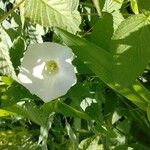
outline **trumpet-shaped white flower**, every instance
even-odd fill
[[[19,82],[28,89],[31,93],[36,95],[40,97],[44,102],[47,102],[66,94],[69,89],[76,83],[76,77],[74,67],[71,63],[73,56],[72,50],[69,48],[56,43],[48,42],[44,42],[46,43],[30,45],[27,50],[22,61],[20,69],[20,73],[18,75]]]

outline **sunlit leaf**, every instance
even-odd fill
[[[138,14],[139,13],[137,0],[130,0],[131,6],[132,9],[135,14]]]
[[[15,114],[11,112],[6,110],[0,109],[0,117],[9,116],[15,115]]]
[[[0,74],[5,75],[7,75],[15,79],[16,77],[16,75],[14,69],[10,60],[9,51],[7,43],[7,40],[5,34],[6,36],[6,33],[2,28],[0,25]]]
[[[150,45],[149,47],[150,39],[149,37],[150,31],[149,16],[146,16],[142,14],[138,15],[134,15],[130,17],[123,21],[114,34],[111,45],[110,49],[113,55],[115,62],[115,64],[113,70],[113,77],[115,81],[120,84],[125,86],[129,86],[130,84],[134,82],[138,75],[142,74],[148,63],[150,59]]]
[[[40,24],[41,25],[51,27],[59,27],[67,30],[73,33],[74,33],[77,31],[79,31],[79,26],[81,22],[81,19],[78,11],[77,10],[78,5],[79,1],[77,0],[73,0],[69,1],[63,0],[26,0],[25,3],[25,17],[30,19],[31,22]]]

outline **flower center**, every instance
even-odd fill
[[[51,60],[50,60],[46,62],[45,67],[45,71],[46,71],[51,74],[52,73],[56,73],[58,70],[58,66],[56,62],[57,61]]]

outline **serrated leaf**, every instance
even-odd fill
[[[150,27],[149,20],[148,16],[142,15],[144,14],[140,14],[138,15],[134,15],[128,18],[122,22],[114,34],[111,45],[110,49],[113,55],[115,62],[114,68],[113,71],[113,77],[116,82],[126,87],[132,84],[138,76],[138,75],[142,74],[148,63],[150,59],[150,45],[149,47],[150,39],[149,35],[150,33]]]
[[[70,1],[62,0],[26,0],[25,3],[25,17],[29,19],[31,22],[36,23],[37,23],[43,26],[54,27],[59,27],[65,29],[70,32],[74,33],[77,31],[79,31],[79,26],[81,22],[81,19],[78,11],[77,10],[78,5],[79,1],[77,0],[68,0]]]
[[[112,12],[120,9],[122,5],[123,1],[124,0],[106,0],[103,8],[103,11],[110,12]]]
[[[13,78],[14,79],[16,79],[16,75],[10,59],[8,46],[7,43],[5,35],[6,35],[6,34],[2,27],[0,25],[0,74],[9,76]]]

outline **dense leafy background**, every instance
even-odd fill
[[[0,3],[0,103],[0,149],[7,149],[11,150],[16,149],[27,149],[74,150],[78,149],[85,150],[91,150],[95,149],[100,150],[125,150],[129,149],[142,150],[149,150],[150,145],[149,141],[150,137],[150,68],[149,64],[150,56],[150,11],[150,2],[146,0],[64,0],[2,0]],[[41,43],[47,41],[51,41],[67,45],[71,47],[76,57],[73,62],[77,69],[77,84],[72,87],[65,96],[48,103],[43,103],[37,96],[32,94],[16,81],[17,76],[23,55],[26,50],[28,45],[32,43]]]

